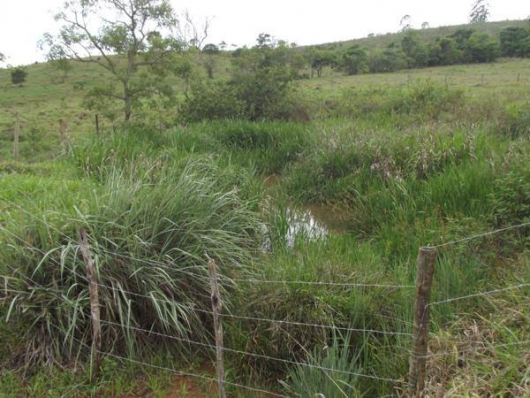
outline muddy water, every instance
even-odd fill
[[[304,205],[295,207],[289,207],[286,212],[286,220],[288,227],[285,239],[288,247],[293,247],[297,237],[302,237],[309,240],[314,240],[325,239],[331,234],[337,234],[346,231],[346,225],[345,212],[330,206],[320,205]],[[265,189],[273,189],[281,184],[281,177],[277,175],[272,175],[266,179],[264,185]]]

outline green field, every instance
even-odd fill
[[[146,119],[125,126],[100,114],[100,135],[95,134],[95,114],[82,106],[84,93],[107,78],[96,68],[77,64],[65,79],[48,64],[29,65],[27,82],[20,87],[9,84],[9,71],[0,69],[0,334],[4,343],[0,350],[0,396],[216,396],[211,382],[185,374],[216,377],[207,261],[213,257],[219,266],[225,315],[225,353],[229,396],[268,396],[233,386],[239,384],[291,396],[398,396],[407,391],[418,248],[441,245],[438,251],[432,297],[426,391],[430,396],[525,396],[529,393],[530,329],[530,226],[510,227],[530,223],[530,60],[502,59],[495,63],[406,70],[395,73],[346,76],[327,68],[321,77],[293,82],[308,111],[303,121],[271,121],[222,120],[187,123],[174,114],[146,113]],[[86,229],[98,271],[104,357],[101,374],[91,381],[90,366],[91,324],[86,266],[79,253],[78,228]],[[13,134],[16,112],[21,116],[20,160],[13,160]],[[228,79],[231,55],[221,54],[215,70],[216,80]],[[68,138],[61,143],[59,120],[68,123]],[[171,86],[181,94],[186,82],[175,77]],[[464,239],[497,230],[503,231],[469,240]],[[166,369],[184,372],[180,377]]]

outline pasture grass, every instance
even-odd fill
[[[529,61],[451,69],[462,77],[457,90],[431,81],[409,82],[406,74],[345,78],[340,82],[357,86],[328,96],[319,89],[317,118],[309,124],[227,121],[179,126],[159,134],[157,127],[110,131],[99,137],[72,136],[71,147],[59,150],[44,145],[32,154],[32,140],[23,140],[23,162],[10,161],[9,140],[1,140],[0,187],[0,274],[6,288],[1,291],[2,335],[15,344],[2,365],[1,390],[13,395],[96,394],[134,394],[141,390],[163,395],[175,382],[170,376],[109,360],[97,384],[88,384],[87,354],[77,340],[90,345],[86,270],[78,254],[77,227],[87,229],[102,283],[101,296],[104,320],[124,325],[105,326],[106,350],[167,367],[186,369],[186,358],[195,355],[198,362],[210,364],[212,352],[169,341],[151,332],[175,335],[212,344],[211,320],[187,309],[209,310],[209,286],[205,268],[206,254],[219,260],[226,312],[255,319],[224,319],[227,348],[294,361],[337,365],[367,375],[405,381],[411,342],[406,334],[411,332],[416,257],[419,246],[435,245],[530,220],[527,93],[524,84],[506,86]],[[440,388],[457,397],[474,390],[477,395],[518,395],[529,381],[524,365],[528,346],[495,347],[528,340],[527,288],[485,298],[477,297],[434,305],[431,324],[431,351],[455,351],[454,355],[432,358],[427,388],[431,393]],[[437,261],[432,301],[441,301],[529,282],[528,227],[441,249]],[[240,353],[226,353],[229,380],[290,393],[300,386],[328,388],[330,379],[313,376],[307,369]],[[340,226],[321,240],[299,233],[292,248],[286,244],[292,207],[318,204],[340,215]],[[399,394],[404,385],[358,377],[347,381],[349,392],[375,396]],[[506,90],[496,93],[485,85],[475,86],[475,74],[490,71],[489,79]],[[350,335],[339,336],[328,328],[303,326],[299,323],[359,329]],[[357,287],[297,284],[288,281],[371,284]],[[262,224],[266,226],[273,252],[261,253]],[[461,348],[486,348],[462,359]],[[277,186],[265,189],[264,180],[274,173]],[[349,339],[351,349],[344,353],[336,344]],[[20,373],[31,363],[35,364],[35,375]],[[262,283],[233,283],[234,279],[254,279]],[[274,323],[256,318],[295,322],[291,325]],[[191,361],[192,374],[201,369],[201,364]],[[408,82],[388,86],[386,78]],[[363,79],[381,79],[378,87]],[[381,335],[360,329],[395,333]],[[47,135],[41,142],[53,142]]]

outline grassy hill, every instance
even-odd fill
[[[444,37],[452,34],[461,29],[473,29],[481,33],[485,33],[497,38],[501,30],[510,27],[524,27],[528,28],[530,24],[527,20],[511,20],[507,21],[499,21],[474,24],[468,24],[445,26],[423,29],[416,29],[420,36],[424,42],[430,42],[439,37]],[[324,44],[321,46],[328,47],[346,46],[356,44],[366,47],[370,49],[375,48],[383,48],[394,42],[400,42],[406,32],[398,32],[396,33],[375,34],[372,36],[363,38]]]

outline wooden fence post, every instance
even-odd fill
[[[19,149],[20,129],[21,131],[20,122],[20,116],[18,111],[17,111],[15,116],[16,118],[14,134],[13,148],[13,152],[14,160],[18,162],[19,156]]]
[[[216,348],[216,358],[218,382],[219,398],[226,398],[226,395],[224,383],[223,340],[223,331],[221,317],[222,304],[218,286],[218,283],[215,260],[210,259],[208,263],[209,274],[212,294],[211,297],[214,321]]]
[[[99,374],[101,345],[101,335],[100,312],[98,292],[97,277],[94,263],[90,252],[88,240],[86,232],[83,228],[79,229],[80,248],[84,262],[87,266],[87,273],[89,284],[89,290],[91,311],[92,329],[93,334],[91,356],[92,364],[91,381]]]
[[[409,396],[414,397],[422,397],[425,384],[426,362],[426,358],[428,346],[429,324],[429,306],[436,256],[436,249],[429,247],[422,247],[419,252],[417,262],[417,270],[416,293],[414,308],[413,343],[412,355],[410,359],[409,378]]]
[[[99,135],[100,131],[99,124],[99,117],[97,113],[95,116],[95,123],[96,135]]]

